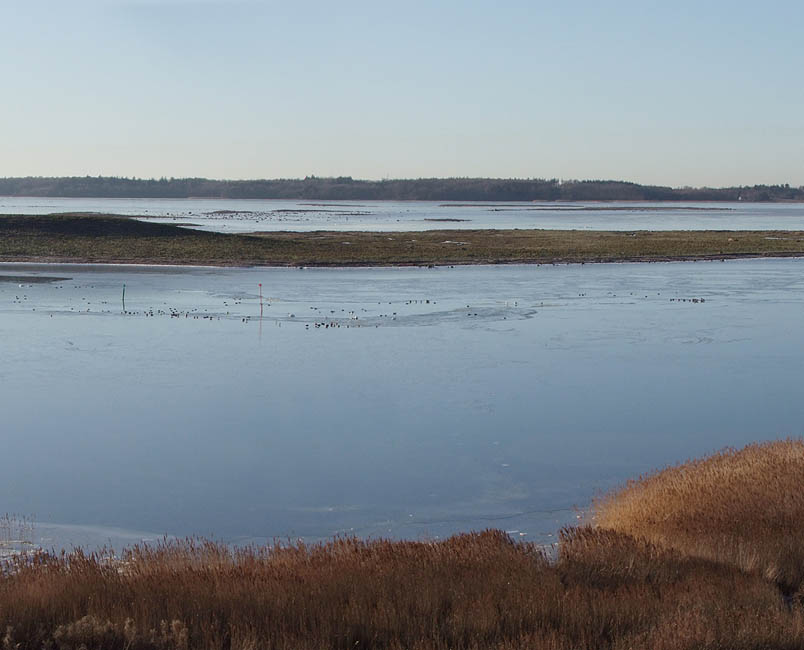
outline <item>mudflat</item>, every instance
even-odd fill
[[[0,261],[73,262],[243,266],[366,266],[530,263],[564,263],[703,260],[751,257],[804,256],[804,231],[628,231],[528,230],[436,230],[413,232],[261,232],[245,234],[226,234],[201,231],[167,224],[151,223],[124,216],[76,213],[52,215],[0,215]]]

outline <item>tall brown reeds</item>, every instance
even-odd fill
[[[749,572],[756,570],[788,591],[799,590],[804,582],[804,473],[804,440],[787,440],[750,445],[742,450],[727,449],[703,459],[690,461],[638,479],[597,501],[593,507],[595,525],[649,541],[664,548],[675,549],[689,556],[708,559],[732,565]]]
[[[701,647],[804,648],[804,616],[797,606],[787,607],[775,586],[757,574],[707,560],[694,559],[618,532],[587,528],[563,530],[559,559],[552,564],[532,545],[515,543],[499,531],[460,535],[437,543],[341,540],[315,546],[265,547],[233,550],[205,541],[166,542],[154,548],[136,547],[119,559],[103,553],[19,556],[8,563],[0,583],[0,624],[5,648],[111,649],[384,648],[696,648]]]
[[[341,539],[310,546],[301,543],[237,549],[199,540],[166,541],[154,547],[136,546],[117,558],[110,553],[26,554],[7,559],[0,572],[0,643],[3,649],[115,650],[391,648],[438,649],[507,648],[589,649],[804,648],[804,609],[797,599],[783,597],[779,575],[794,585],[798,546],[784,537],[799,498],[771,487],[792,478],[801,460],[801,442],[787,441],[722,454],[641,479],[597,504],[597,525],[562,530],[557,560],[548,560],[537,546],[513,541],[499,530],[465,534],[436,542]],[[736,514],[721,513],[720,493],[726,489],[749,491],[726,504],[744,504]],[[768,534],[774,551],[767,557],[754,548]],[[737,547],[755,554],[753,563],[729,551]],[[684,544],[672,538],[677,530],[687,530]],[[776,478],[764,484],[762,477],[772,468]],[[718,545],[734,533],[739,543]],[[740,520],[747,533],[728,528]],[[693,543],[696,533],[710,540]],[[778,572],[763,564],[772,560]]]

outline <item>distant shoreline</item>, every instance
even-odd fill
[[[437,266],[477,264],[545,264],[691,261],[804,256],[804,231],[589,231],[567,230],[433,230],[409,232],[322,231],[300,232],[281,231],[244,234],[227,234],[188,229],[169,224],[149,222],[113,215],[62,214],[58,215],[0,215],[0,261],[35,263],[101,263],[185,266],[369,267],[390,266]]]
[[[22,264],[37,265],[73,265],[86,266],[99,265],[158,268],[218,268],[222,269],[269,268],[317,268],[321,269],[376,268],[438,267],[473,266],[554,266],[567,265],[674,263],[711,262],[735,260],[804,258],[803,252],[727,254],[719,255],[654,257],[650,256],[596,258],[583,260],[571,259],[529,260],[525,259],[487,260],[451,260],[428,262],[411,261],[407,262],[365,262],[311,261],[303,263],[287,262],[269,262],[265,263],[229,261],[212,262],[190,261],[166,262],[163,258],[145,259],[134,261],[129,258],[109,258],[99,259],[95,257],[80,258],[72,257],[12,257],[0,256],[0,265]]]
[[[111,259],[106,260],[51,257],[0,258],[0,266],[7,264],[99,266],[122,266],[148,268],[197,268],[220,269],[247,269],[251,268],[284,269],[290,268],[305,269],[382,269],[419,267],[434,268],[442,267],[471,266],[574,266],[586,264],[645,264],[707,262],[722,262],[734,260],[777,259],[804,258],[803,253],[785,253],[777,255],[757,254],[690,257],[596,259],[584,261],[537,261],[518,260],[463,262],[391,262],[387,263],[313,262],[302,264],[268,263],[264,264],[230,263],[226,262],[216,263],[186,262],[168,263],[161,260],[157,261],[145,260],[134,262],[128,259],[119,260]]]
[[[617,203],[630,204],[668,204],[668,209],[681,209],[696,210],[707,209],[694,207],[686,208],[678,206],[678,204],[689,203],[708,204],[737,203],[753,205],[770,204],[804,204],[804,198],[760,200],[679,198],[659,199],[626,198],[618,199],[592,199],[588,198],[570,199],[566,198],[552,199],[448,199],[412,198],[339,198],[279,197],[186,196],[151,196],[129,195],[113,196],[44,194],[0,194],[0,199],[32,199],[138,201],[143,200],[188,201],[279,201],[298,202],[302,205],[319,205],[339,204],[344,207],[356,207],[345,202],[357,201],[375,203],[438,203],[440,207],[497,207],[507,207],[511,205],[531,205],[535,207],[568,204],[600,204],[604,206]]]
[[[371,180],[355,179],[350,176],[328,177],[311,176],[301,179],[264,179],[230,180],[198,178],[140,179],[135,178],[74,176],[70,177],[0,177],[0,197],[70,198],[185,199],[189,198],[311,200],[468,201],[672,201],[763,202],[804,201],[804,187],[792,187],[788,184],[709,188],[675,187],[641,184],[617,180],[567,180],[535,178],[428,178]]]

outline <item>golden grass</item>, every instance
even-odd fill
[[[625,649],[804,648],[804,610],[800,598],[785,597],[781,589],[798,585],[802,548],[799,488],[804,459],[804,442],[790,440],[727,451],[642,478],[595,504],[596,525],[562,530],[558,558],[550,562],[536,545],[514,542],[500,531],[462,534],[440,542],[402,542],[338,539],[320,545],[265,546],[234,550],[219,544],[195,540],[167,541],[155,547],[133,547],[118,559],[107,554],[34,554],[11,559],[0,573],[0,639],[3,649],[223,649],[472,648]]]
[[[688,555],[733,565],[745,571],[758,571],[787,590],[799,590],[804,582],[804,491],[804,441],[798,439],[751,445],[741,450],[728,449],[707,458],[691,461],[630,482],[623,488],[594,503],[594,521],[597,526],[621,532]]]

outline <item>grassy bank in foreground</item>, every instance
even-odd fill
[[[507,263],[540,263],[642,261],[714,259],[757,256],[785,256],[804,255],[804,231],[671,231],[649,232],[518,230],[458,230],[381,233],[355,232],[277,232],[242,235],[212,233],[106,215],[70,215],[20,216],[0,215],[0,261],[107,262],[152,264],[345,266]]]
[[[340,540],[318,546],[266,547],[233,552],[217,544],[190,541],[165,544],[155,549],[133,548],[120,563],[100,556],[43,554],[17,561],[0,579],[0,626],[4,647],[77,649],[254,648],[569,648],[747,649],[804,647],[804,614],[801,565],[804,561],[804,496],[799,489],[804,475],[804,442],[796,440],[757,445],[685,464],[636,481],[595,504],[595,525],[563,530],[557,562],[549,562],[535,546],[513,542],[500,531],[461,535],[434,543]]]

